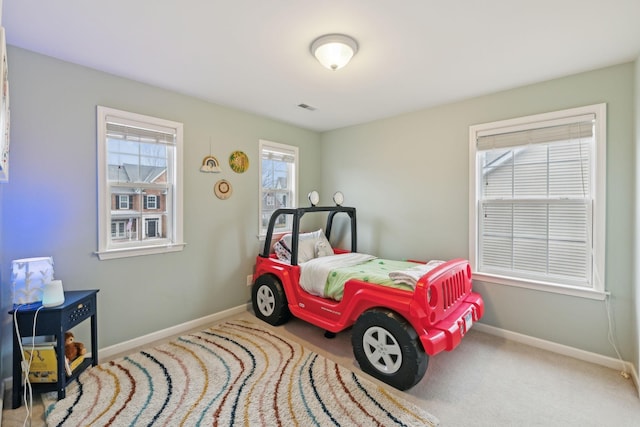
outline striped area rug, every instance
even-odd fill
[[[55,394],[45,397],[45,417],[48,426],[197,426],[201,425],[226,426],[326,426],[330,425],[353,426],[433,426],[439,424],[436,418],[414,404],[394,396],[381,387],[290,340],[284,339],[260,322],[234,320],[125,357],[87,370],[68,386],[65,400],[55,401]]]

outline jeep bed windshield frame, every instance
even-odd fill
[[[277,219],[282,215],[292,215],[292,230],[291,265],[298,265],[298,247],[301,219],[306,213],[313,212],[328,212],[327,220],[325,230],[325,236],[329,241],[334,217],[339,213],[344,213],[348,215],[350,219],[351,233],[351,252],[357,252],[357,240],[356,209],[353,207],[331,206],[312,206],[314,207],[296,208],[285,208],[277,209],[271,216],[268,227],[263,251],[260,256],[267,259],[270,255],[271,245],[273,237],[273,232]]]

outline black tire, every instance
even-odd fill
[[[252,292],[252,304],[255,315],[260,319],[272,325],[276,326],[286,323],[291,317],[285,293],[281,283],[278,279],[271,275],[262,275],[256,279],[253,285]]]
[[[357,320],[352,331],[352,344],[355,357],[363,371],[384,382],[400,390],[405,390],[411,388],[423,378],[428,365],[428,356],[424,351],[415,330],[405,319],[396,313],[387,310],[373,309],[362,314]]]

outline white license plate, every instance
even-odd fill
[[[472,312],[468,312],[464,317],[465,333],[466,334],[472,326],[473,324],[473,319]]]

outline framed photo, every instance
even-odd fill
[[[0,27],[0,116],[0,182],[8,182],[9,176],[9,154],[10,132],[9,88],[5,32],[4,27]]]

